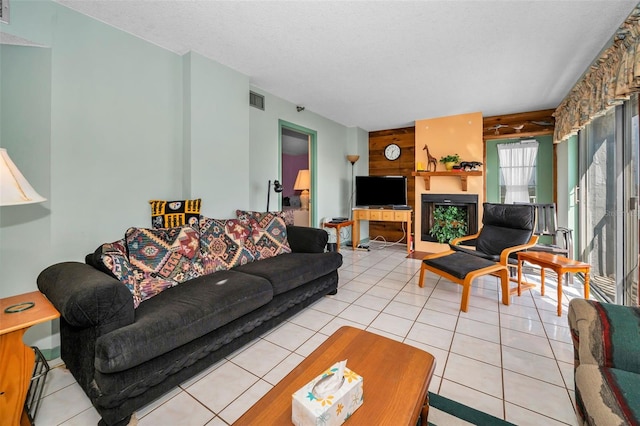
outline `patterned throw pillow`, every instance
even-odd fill
[[[139,274],[129,261],[126,246],[126,241],[124,238],[112,243],[106,243],[99,247],[95,254],[98,255],[97,260],[94,256],[94,260],[102,263],[102,270],[107,271],[113,276],[127,286],[127,287],[134,296],[134,307],[137,307],[140,302],[139,298],[135,298],[135,292],[137,280]]]
[[[250,211],[236,210],[236,215],[241,222],[251,227],[251,239],[254,246],[254,255],[257,260],[269,258],[280,254],[291,253],[291,249],[288,242],[287,237],[286,225],[281,212],[254,212]]]
[[[199,265],[199,232],[189,226],[173,228],[157,229],[129,228],[126,233],[125,238],[131,265],[138,270],[136,286],[134,293],[134,303],[137,296],[142,302],[166,289],[198,276],[201,269]]]
[[[251,228],[236,219],[224,219],[224,220],[202,217],[200,221],[200,234],[201,240],[200,253],[201,262],[203,269],[202,274],[209,274],[221,270],[225,270],[254,261],[253,248],[252,242],[249,238],[251,232]]]
[[[169,228],[187,225],[197,228],[200,216],[201,204],[201,199],[193,200],[179,200],[175,201],[153,200],[149,201],[152,211],[151,216],[153,228]]]

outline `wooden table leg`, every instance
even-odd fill
[[[544,296],[545,294],[545,272],[544,267],[541,266],[540,272],[541,282],[541,295]]]
[[[356,250],[357,246],[359,245],[360,229],[360,224],[359,220],[355,219],[354,223],[352,226],[352,250]]]
[[[522,271],[523,261],[519,260],[518,259],[518,264],[517,271],[518,275],[517,288],[517,295],[520,296],[521,296],[521,291],[522,275]]]
[[[335,228],[336,232],[336,239],[337,237],[336,246],[337,244],[336,251],[339,252],[340,250],[340,230],[341,226],[338,226]]]
[[[589,299],[590,288],[589,287],[589,282],[590,278],[589,277],[590,273],[589,269],[591,268],[586,268],[585,272],[584,289],[584,297],[585,299]]]
[[[412,243],[411,234],[411,220],[410,217],[408,221],[407,219],[407,234],[406,238],[407,242],[407,254],[410,255],[411,253],[411,241]]]
[[[428,424],[429,401],[429,395],[427,391],[427,395],[423,406],[421,412],[421,425],[427,426]]]
[[[556,270],[557,278],[557,294],[558,300],[557,315],[561,317],[562,309],[562,274],[563,274],[562,270]]]

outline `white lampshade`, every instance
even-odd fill
[[[300,196],[301,206],[303,210],[309,210],[309,198],[310,178],[310,173],[308,169],[299,170],[296,180],[294,184],[294,190],[301,190],[302,192]]]
[[[0,148],[0,206],[14,205],[36,203],[46,201],[46,199],[37,193],[34,189],[24,177],[10,158],[6,150]]]
[[[306,190],[310,189],[310,177],[309,170],[307,169],[302,169],[304,170],[299,170],[296,180],[294,184],[294,190]]]

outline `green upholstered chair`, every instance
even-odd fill
[[[589,425],[640,425],[640,308],[624,306],[582,299],[574,299],[569,302],[568,320],[574,347],[574,373],[576,404],[580,424]]]

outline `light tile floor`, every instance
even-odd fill
[[[334,296],[327,296],[265,335],[229,356],[136,413],[140,426],[173,425],[230,425],[340,326],[349,325],[374,332],[422,349],[434,355],[437,361],[435,375],[430,385],[431,391],[520,425],[575,425],[572,345],[567,320],[567,305],[570,298],[583,296],[582,287],[575,279],[573,285],[563,285],[563,316],[556,317],[556,288],[548,273],[546,294],[543,298],[537,290],[528,291],[520,297],[512,296],[510,306],[502,305],[497,277],[478,278],[473,289],[468,313],[460,312],[461,287],[429,272],[424,289],[417,286],[421,261],[406,258],[405,245],[387,246],[372,242],[370,251],[341,250],[345,261],[340,270],[339,292]],[[100,418],[88,399],[59,359],[54,361],[45,386],[45,394],[36,419],[37,426],[62,425],[95,425]],[[438,425],[464,424],[433,408],[428,419]],[[538,281],[538,275],[534,273],[525,276],[530,281]]]

